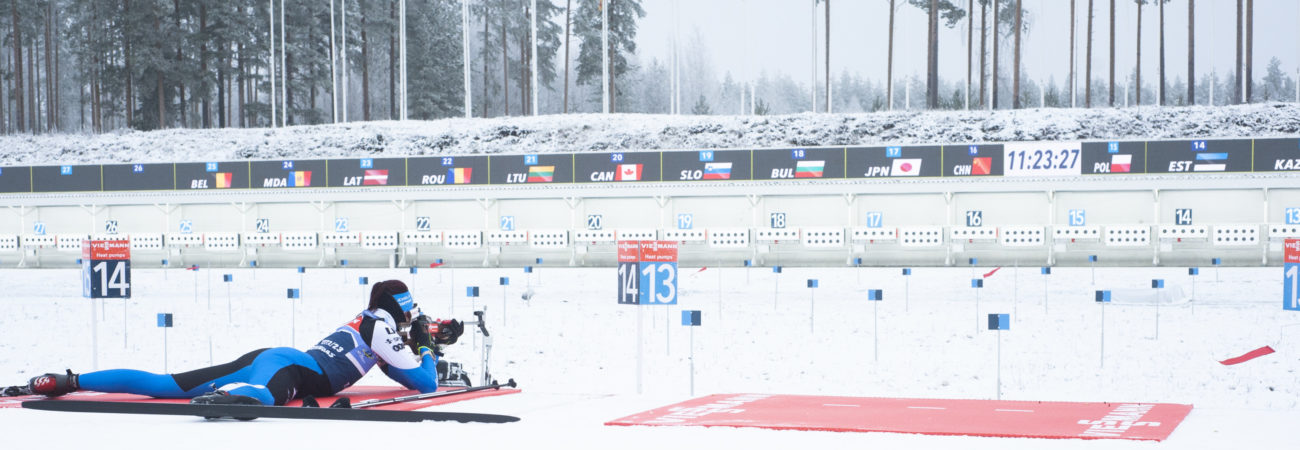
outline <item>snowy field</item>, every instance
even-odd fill
[[[984,142],[1123,139],[1136,140],[1235,137],[1265,138],[1300,135],[1300,106],[1291,102],[1233,106],[999,110],[995,111],[906,111],[848,114],[801,114],[777,116],[715,116],[630,114],[600,115],[583,114],[401,122],[385,121],[278,128],[204,130],[180,129],[148,132],[120,131],[103,134],[14,135],[0,137],[0,166],[22,165],[219,161],[251,159],[293,159],[383,157],[670,149],[698,149],[865,145],[946,144]]]
[[[364,308],[367,290],[356,277],[405,279],[425,314],[470,319],[472,309],[486,307],[494,338],[490,368],[497,379],[516,378],[523,393],[450,404],[436,409],[517,415],[523,421],[504,425],[437,423],[402,424],[275,420],[207,422],[196,418],[101,415],[0,409],[5,449],[184,448],[229,450],[232,446],[334,448],[366,442],[425,448],[664,448],[1287,449],[1300,448],[1294,425],[1300,420],[1300,314],[1281,310],[1281,268],[1202,269],[1193,289],[1185,268],[1098,268],[1095,287],[1088,268],[1056,268],[1046,277],[1036,267],[999,270],[980,293],[978,318],[970,268],[916,268],[906,281],[898,269],[788,268],[778,276],[766,268],[680,268],[680,305],[668,308],[616,305],[614,269],[539,268],[529,277],[519,269],[435,269],[412,276],[404,269],[308,269],[302,279],[293,269],[134,270],[134,299],[96,302],[80,298],[79,272],[72,270],[0,270],[0,384],[14,384],[46,371],[90,371],[97,352],[99,369],[128,367],[162,372],[164,336],[154,319],[158,312],[174,312],[176,326],[168,331],[166,366],[174,372],[224,362],[254,348],[291,345],[304,349]],[[674,427],[605,427],[603,422],[689,398],[688,330],[680,325],[680,309],[702,309],[704,326],[694,330],[695,396],[717,393],[765,393],[963,399],[996,397],[997,333],[984,330],[986,313],[1012,313],[1012,329],[1001,334],[1002,399],[1020,400],[1192,403],[1196,407],[1166,442],[1053,440]],[[448,354],[478,377],[481,339],[467,335]],[[1267,344],[1278,352],[1231,368],[1216,362]],[[1116,301],[1105,309],[1103,368],[1101,307],[1092,300],[1094,289],[1112,289]],[[637,317],[643,322],[643,391],[637,389]],[[865,300],[865,289],[884,289],[885,301],[874,305]],[[304,291],[295,308],[284,292],[301,284]],[[1149,288],[1151,278],[1165,278],[1168,287],[1158,295]],[[392,384],[377,370],[360,384]],[[466,284],[481,286],[481,297],[474,301],[464,296]],[[804,287],[808,277],[821,280],[815,293]],[[503,299],[497,277],[511,277]],[[528,287],[536,293],[530,301],[520,299]],[[235,275],[229,286],[221,281],[225,272]]]

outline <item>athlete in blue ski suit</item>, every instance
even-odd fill
[[[33,378],[27,386],[31,393],[56,396],[82,389],[101,392],[138,394],[161,398],[191,398],[194,403],[235,403],[281,405],[296,397],[333,395],[352,385],[377,364],[387,376],[408,388],[427,393],[437,390],[437,359],[442,347],[454,343],[464,329],[460,321],[434,321],[425,316],[410,318],[415,304],[405,284],[397,280],[388,280],[373,285],[369,308],[306,351],[283,347],[254,350],[229,363],[176,374],[160,374],[128,369],[105,370],[81,374],[47,374]],[[400,330],[411,325],[409,342]]]

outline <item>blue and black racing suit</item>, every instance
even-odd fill
[[[352,385],[377,364],[381,365],[385,374],[407,388],[425,393],[437,390],[436,357],[431,350],[422,347],[418,356],[413,354],[397,331],[396,323],[390,314],[381,310],[365,311],[306,351],[283,347],[254,350],[229,363],[177,374],[160,374],[128,369],[117,369],[86,373],[79,376],[80,389],[103,392],[139,394],[160,398],[191,398],[220,389],[235,395],[244,395],[255,398],[267,405],[282,405],[296,397],[333,395]]]

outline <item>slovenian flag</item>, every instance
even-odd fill
[[[309,187],[311,184],[311,171],[292,171],[287,178],[287,185],[290,187]]]
[[[732,164],[731,162],[722,162],[718,163],[706,163],[704,169],[702,178],[705,180],[726,180],[730,178],[730,175]]]
[[[554,170],[555,166],[533,166],[529,168],[527,182],[533,183],[534,182],[550,182],[553,180]]]
[[[1193,167],[1193,171],[1226,171],[1226,161],[1228,157],[1228,153],[1199,153],[1195,155],[1196,162]]]
[[[921,167],[922,159],[894,159],[892,163],[891,176],[918,176]]]
[[[472,168],[450,168],[448,174],[448,179],[451,180],[453,184],[467,184],[471,183],[472,173]]]
[[[821,178],[823,175],[824,161],[798,161],[795,173],[795,178]]]
[[[230,188],[232,184],[233,173],[223,172],[214,173],[215,183],[216,188]]]
[[[617,181],[639,181],[641,178],[643,164],[619,164],[615,179]]]
[[[1110,169],[1112,173],[1127,173],[1131,171],[1131,166],[1132,154],[1114,154],[1111,158],[1111,167]]]
[[[365,170],[364,173],[363,185],[387,185],[388,177],[388,170],[384,169],[374,169],[370,170]]]

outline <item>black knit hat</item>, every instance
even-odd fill
[[[386,311],[399,323],[406,321],[406,313],[415,307],[406,285],[401,280],[386,280],[373,285],[368,309],[382,309]]]

